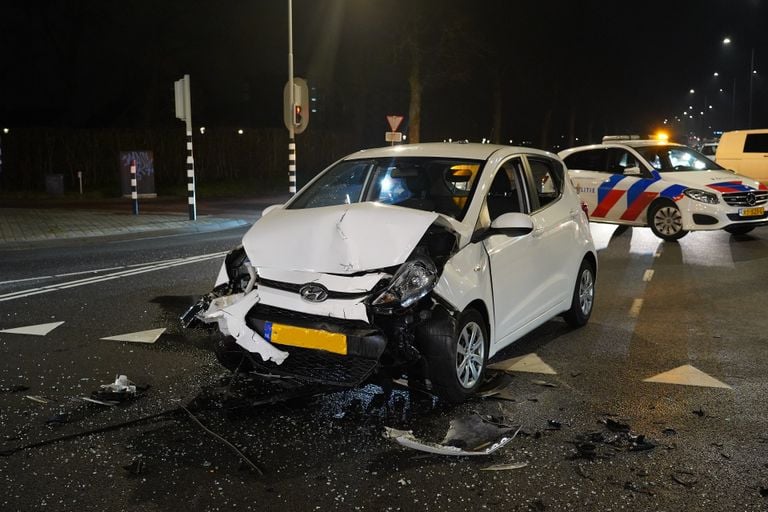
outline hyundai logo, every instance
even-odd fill
[[[748,206],[754,206],[756,203],[756,197],[754,193],[750,192],[746,194],[746,202]]]
[[[306,301],[316,303],[325,301],[328,297],[328,290],[323,285],[312,283],[308,283],[301,287],[299,291],[302,298]]]

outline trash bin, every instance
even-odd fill
[[[52,195],[63,195],[64,191],[64,174],[46,174],[45,177],[45,182],[46,190],[47,194]]]

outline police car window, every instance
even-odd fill
[[[564,160],[569,169],[576,170],[583,170],[605,172],[605,150],[601,149],[597,149],[595,150],[590,150],[580,151],[567,156]]]
[[[676,172],[708,170],[722,170],[723,168],[703,155],[685,146],[648,146],[648,147],[635,148],[655,170],[662,172]]]
[[[540,207],[545,206],[559,197],[561,193],[563,185],[563,174],[562,166],[558,163],[552,160],[541,157],[532,157],[528,156],[528,161],[531,169],[531,173],[538,198]]]
[[[615,174],[623,174],[628,167],[637,167],[637,162],[634,156],[626,150],[618,148],[611,148],[607,150],[608,161],[607,170]]]

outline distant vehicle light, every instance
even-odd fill
[[[667,141],[669,140],[669,136],[666,132],[660,131],[656,133],[654,138],[660,141]]]

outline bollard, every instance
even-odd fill
[[[131,189],[132,207],[132,211],[134,215],[138,215],[138,198],[137,187],[136,164],[136,160],[131,160],[130,168],[131,184]]]

